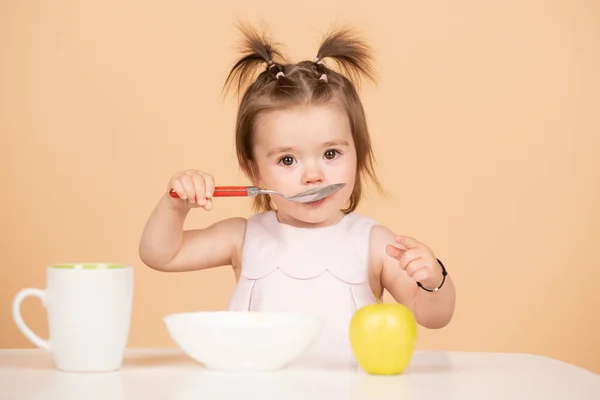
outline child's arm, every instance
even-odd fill
[[[442,269],[434,255],[428,247],[412,238],[397,236],[389,230],[381,226],[375,226],[373,230],[372,250],[381,256],[381,272],[380,276],[382,285],[392,296],[395,300],[411,309],[418,323],[427,328],[435,329],[445,327],[452,318],[455,306],[455,289],[451,277],[447,275],[443,286],[438,291],[432,292],[425,291],[417,286],[417,280],[426,288],[433,289],[439,286],[443,278]]]
[[[180,199],[174,199],[167,194],[163,195],[148,220],[144,229],[139,246],[139,254],[142,262],[151,268],[168,272],[198,270],[227,265],[237,265],[245,230],[246,222],[244,218],[234,218],[221,221],[203,229],[183,231],[184,221],[192,207],[201,207],[208,211],[212,208],[209,198],[214,187],[211,175],[192,172],[185,176],[177,176],[171,180],[170,185],[176,188]]]

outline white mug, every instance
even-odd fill
[[[45,290],[29,288],[20,290],[14,298],[12,308],[13,317],[17,326],[24,336],[37,346],[52,353],[57,369],[70,372],[106,372],[120,369],[129,334],[133,294],[133,268],[129,266],[104,263],[78,263],[47,266],[47,281]],[[46,308],[49,331],[49,340],[43,340],[24,323],[20,308],[21,302],[28,296],[38,297]]]

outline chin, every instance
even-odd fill
[[[331,223],[332,221],[337,222],[344,204],[340,203],[339,199],[331,198],[327,198],[318,202],[301,204],[287,205],[279,209],[290,217],[304,224],[317,226]]]

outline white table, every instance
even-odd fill
[[[225,399],[329,400],[444,399],[491,399],[600,400],[600,375],[556,360],[534,355],[516,354],[416,351],[405,374],[389,377],[368,375],[360,370],[335,370],[292,368],[283,371],[251,374],[218,372],[206,370],[176,349],[127,349],[122,370],[111,373],[65,373],[56,370],[50,354],[40,349],[0,350],[0,399],[118,400],[123,399],[208,399],[212,400]]]

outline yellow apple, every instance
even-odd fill
[[[408,365],[413,354],[417,337],[417,324],[412,312],[406,307],[400,304],[378,303],[364,306],[358,309],[351,319],[349,333],[349,337],[352,349],[360,366],[368,373],[378,375],[394,375],[402,373]]]

